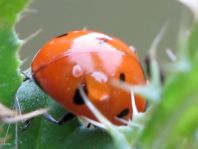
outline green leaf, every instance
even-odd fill
[[[86,149],[90,149],[94,148],[99,149],[103,148],[106,149],[110,149],[114,146],[111,138],[108,133],[98,128],[90,129],[85,128],[80,125],[77,119],[72,120],[63,125],[57,125],[53,124],[42,117],[35,117],[31,122],[28,128],[24,130],[21,130],[24,128],[24,124],[18,123],[17,133],[13,125],[8,132],[10,134],[15,134],[17,135],[9,140],[10,145],[4,146],[4,148],[14,147],[18,147],[22,149],[26,149],[26,148],[30,149],[43,148],[53,149],[55,148],[59,149],[66,148],[73,149],[71,148]],[[17,92],[16,96],[17,96],[15,104],[16,106],[20,106],[20,110],[22,113],[45,107],[50,107],[50,114],[57,119],[59,118],[67,111],[50,98],[37,87],[34,82],[28,80],[23,82]]]
[[[115,149],[115,147],[110,136],[109,136],[107,132],[105,132],[98,128],[91,130],[90,130],[83,128],[78,128],[72,133],[64,143],[63,148],[76,149],[111,149]]]
[[[193,26],[189,39],[189,46],[188,44],[189,48],[188,46],[189,50],[188,48],[190,54],[190,58],[197,59],[198,59],[198,23],[197,23]]]
[[[159,149],[168,148],[172,149],[177,148],[185,149],[187,148],[194,149],[198,148],[198,99],[198,78],[198,51],[198,24],[195,24],[190,34],[188,41],[187,48],[185,43],[184,49],[190,56],[190,63],[191,67],[189,71],[177,73],[174,76],[168,77],[168,81],[163,89],[161,99],[148,117],[150,118],[144,129],[140,135],[139,139],[126,140],[133,143],[137,141],[138,148],[148,149],[146,148]],[[33,82],[28,80],[22,83],[18,90],[15,102],[13,102],[15,92],[21,81],[20,73],[18,69],[20,62],[17,56],[17,50],[20,46],[20,43],[14,31],[14,24],[19,17],[17,15],[25,6],[28,0],[0,0],[1,9],[0,10],[0,91],[0,102],[9,105],[14,103],[18,110],[23,113],[33,111],[39,108],[50,107],[50,114],[57,119],[63,115],[66,112],[64,108],[59,105],[39,89]],[[0,148],[7,149],[7,148],[34,149],[40,148],[59,149],[65,148],[74,149],[110,149],[115,148],[114,142],[109,134],[105,131],[99,128],[89,129],[82,127],[76,118],[66,124],[59,126],[51,123],[41,116],[33,119],[28,127],[24,131],[25,123],[18,123],[10,125],[6,125],[3,130],[0,125],[0,136],[7,137],[8,139],[7,144],[0,145]],[[134,131],[126,132],[125,136],[127,139],[128,134]],[[121,144],[118,139],[117,140],[117,144]],[[116,137],[116,133],[112,133]]]
[[[198,128],[198,94],[197,90],[198,86],[198,78],[197,80],[198,72],[198,68],[196,63],[192,70],[188,72],[180,73],[176,75],[170,79],[166,86],[165,86],[161,101],[154,111],[152,117],[149,122],[140,138],[142,146],[142,148],[150,148],[155,149],[162,148],[160,149],[167,148],[186,148],[188,145],[188,148],[196,148],[198,147],[195,140],[196,132]]]
[[[20,45],[20,43],[16,36],[16,34],[14,30],[14,25],[17,20],[19,18],[18,14],[24,7],[27,4],[28,0],[9,0],[11,1],[4,0],[0,0],[0,7],[1,5],[0,14],[0,102],[4,102],[3,103],[8,105],[13,101],[15,92],[19,85],[21,81],[21,77],[18,70],[19,66],[19,61],[17,53],[17,51]]]
[[[8,141],[0,147],[4,149],[11,148],[19,148],[23,149],[30,148],[28,149],[43,148],[47,148],[51,149],[56,148],[72,148],[87,149],[98,148],[111,149],[113,145],[111,138],[107,133],[102,130],[98,128],[92,130],[85,128],[81,128],[77,119],[75,119],[62,126],[59,126],[52,124],[44,119],[44,117],[34,118],[34,119],[26,130],[22,131],[24,124],[19,123],[10,125],[5,125],[3,132],[1,128],[0,136],[7,137]],[[21,81],[21,77],[19,71],[19,66],[20,62],[18,58],[17,52],[20,46],[20,42],[18,39],[14,30],[14,25],[17,19],[19,19],[18,13],[22,10],[28,1],[29,0],[12,0],[8,1],[4,0],[0,0],[1,9],[0,10],[0,77],[0,101],[8,105],[13,104],[15,92],[19,85]],[[66,111],[57,104],[42,92],[41,93],[40,89],[32,82],[27,81],[22,83],[17,93],[17,97],[15,103],[17,106],[20,105],[20,111],[24,113],[35,110],[42,107],[46,107],[50,106],[52,110],[49,112],[55,117],[59,117]]]
[[[18,87],[21,82],[21,77],[19,73],[19,66],[20,62],[18,58],[17,52],[19,47],[20,47],[20,43],[18,39],[14,30],[14,26],[16,22],[19,18],[19,14],[25,6],[27,4],[28,0],[0,0],[0,7],[1,5],[0,14],[0,102],[10,106],[13,102],[15,93]],[[4,133],[5,133],[2,125],[0,125],[0,141],[1,139],[4,143]],[[10,137],[13,134],[9,134]],[[0,146],[1,148],[1,143]]]

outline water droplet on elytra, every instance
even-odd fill
[[[108,78],[103,72],[95,71],[97,72],[93,72],[91,75],[94,79],[100,83],[104,83],[107,82]]]
[[[99,100],[104,101],[108,100],[110,97],[110,95],[108,94],[103,94],[105,95],[101,96]]]
[[[73,76],[77,78],[82,76],[84,72],[82,68],[79,64],[77,64],[73,66],[72,72]]]

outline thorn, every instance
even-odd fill
[[[154,39],[149,50],[149,55],[151,59],[152,61],[152,59],[156,59],[156,51],[158,46],[161,41],[161,40],[163,37],[167,28],[167,24],[165,24],[157,35]]]
[[[16,111],[20,114],[19,115],[23,114],[21,112],[21,108],[20,104],[19,99],[16,95],[15,97],[15,101],[16,101],[15,107]],[[23,119],[22,122],[24,122]]]
[[[30,8],[25,9],[23,12],[28,13],[32,13],[37,14],[38,12],[38,10],[36,9]]]
[[[85,102],[87,106],[90,110],[96,117],[99,121],[107,127],[110,128],[114,126],[103,114],[99,111],[89,99],[86,95],[82,87],[79,87],[79,90],[81,95]]]
[[[115,119],[119,121],[128,126],[129,123],[130,122],[122,118],[115,117]]]
[[[30,60],[30,56],[26,57],[25,59],[21,60],[21,64],[20,67],[22,67],[25,63],[26,65],[26,61],[27,62]]]
[[[130,123],[130,126],[135,127],[141,130],[145,127],[141,124],[139,124],[132,122],[134,123]]]
[[[175,62],[177,60],[176,56],[171,49],[167,48],[169,49],[166,49],[166,53],[169,59],[173,62]]]
[[[22,19],[26,17],[27,16],[29,16],[26,14],[30,13],[34,14],[38,14],[38,10],[34,9],[27,8],[29,9],[25,9],[19,17],[18,15],[17,22],[18,22]]]
[[[190,9],[193,15],[195,20],[198,21],[198,1],[196,0],[178,0],[181,4],[182,2],[182,4]]]
[[[48,110],[48,108],[42,109],[37,110],[29,113],[23,114],[19,113],[16,111],[10,109],[0,103],[0,121],[7,123],[14,123],[20,121],[26,120],[36,116],[41,115],[47,112]]]
[[[87,27],[82,27],[84,28],[81,30],[86,31],[89,29]]]
[[[167,28],[167,24],[165,24],[157,35],[154,39],[152,43],[147,56],[148,62],[147,66],[149,70],[150,74],[150,78],[151,82],[150,83],[157,89],[155,90],[159,90],[159,94],[158,92],[159,95],[161,91],[161,75],[159,66],[156,58],[156,54],[157,48],[161,40],[164,35]]]
[[[24,45],[25,44],[37,36],[42,30],[43,29],[38,29],[38,30],[30,35],[26,38],[22,40],[21,39],[21,44]]]
[[[137,50],[134,46],[130,45],[129,48],[132,52],[137,53]]]
[[[137,116],[138,116],[138,113],[140,112],[138,112],[135,100],[135,98],[133,90],[131,88],[131,100],[133,112],[133,118]]]
[[[20,121],[24,121],[37,116],[42,115],[45,113],[47,113],[48,109],[44,108],[46,109],[39,109],[32,112],[20,115],[18,115],[10,117],[5,117],[0,120],[7,123],[14,123]]]
[[[9,139],[9,132],[11,125],[12,124],[8,124],[8,126],[6,130],[5,137],[4,135],[3,143],[1,144],[5,145],[7,140],[8,137]]]
[[[12,110],[8,108],[2,104],[0,102],[0,119],[1,121],[3,117],[14,116],[18,115],[17,114],[17,112]]]

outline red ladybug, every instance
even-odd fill
[[[79,91],[79,87],[82,86],[86,94],[91,101],[109,121],[116,125],[123,125],[125,124],[116,118],[120,118],[129,121],[132,117],[133,110],[132,110],[130,93],[114,86],[110,83],[113,78],[134,85],[141,85],[146,83],[143,71],[139,61],[135,53],[124,43],[118,39],[111,37],[99,32],[84,30],[80,30],[67,33],[59,36],[51,40],[40,49],[34,58],[31,67],[33,76],[35,81],[40,87],[43,90],[55,100],[66,108],[68,111],[77,116],[84,116],[90,119],[97,121],[95,116],[86,105]],[[144,112],[146,107],[146,102],[144,98],[138,95],[135,96],[137,108],[139,112]]]

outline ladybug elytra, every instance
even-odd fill
[[[132,85],[144,85],[146,82],[142,68],[136,55],[127,45],[118,39],[111,37],[99,32],[84,30],[80,30],[78,31],[74,31],[57,37],[51,40],[41,48],[33,59],[31,67],[33,76],[35,81],[40,87],[44,91],[55,100],[66,108],[68,111],[77,116],[84,116],[90,119],[97,121],[97,119],[90,109],[86,105],[79,91],[79,87],[82,87],[87,96],[91,101],[109,121],[116,125],[124,125],[123,121],[119,121],[116,117],[129,121],[132,117],[131,97],[130,93],[114,86],[110,82],[113,78]],[[141,95],[135,95],[136,105],[139,112],[144,112],[146,107],[146,101]]]

